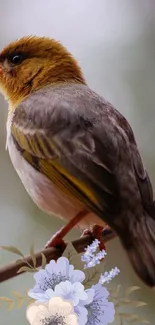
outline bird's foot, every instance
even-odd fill
[[[61,228],[60,231],[56,232],[50,239],[47,243],[46,242],[45,248],[55,247],[56,248],[60,248],[58,249],[64,250],[65,249],[67,245],[64,241],[61,235]]]
[[[104,227],[98,225],[94,225],[89,228],[91,229],[87,229],[83,231],[82,236],[82,237],[87,235],[91,235],[94,239],[98,239],[100,243],[99,245],[99,249],[102,250],[106,250],[104,239],[104,234],[106,238],[106,234],[107,236],[108,232],[111,233],[112,231],[108,226]]]
[[[51,237],[51,238],[47,243],[45,247],[45,248],[54,247],[58,247],[62,249],[63,250],[65,249],[67,245],[64,241],[63,239],[70,231],[73,227],[77,225],[77,223],[81,221],[88,213],[89,212],[85,211],[86,210],[80,212],[63,227],[55,234]]]

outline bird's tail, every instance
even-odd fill
[[[124,246],[128,253],[129,258],[136,272],[143,281],[148,285],[152,287],[155,287],[155,218],[153,218],[145,212],[141,219],[136,222],[131,231],[131,233],[128,238],[130,239],[128,240],[124,239],[123,242]]]

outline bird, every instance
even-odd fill
[[[56,235],[54,243],[58,243],[71,227],[78,225],[82,230],[94,224],[100,229],[106,225],[118,236],[123,247],[126,251],[134,270],[144,283],[152,288],[155,286],[155,206],[151,182],[142,161],[132,129],[125,117],[106,100],[90,88],[77,61],[64,45],[52,38],[29,35],[16,40],[5,47],[0,53],[0,89],[2,94],[8,102],[8,115],[6,127],[6,146],[12,163],[26,190],[38,207],[47,213],[55,215],[68,221],[67,225]]]

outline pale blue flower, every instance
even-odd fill
[[[53,296],[58,296],[62,298],[71,302],[72,302],[73,306],[77,306],[79,303],[79,301],[85,301],[88,299],[88,295],[85,290],[84,286],[79,282],[72,283],[68,281],[64,281],[66,282],[61,282],[60,284],[56,285],[54,290],[50,289],[47,290],[44,295],[46,301],[50,300]]]
[[[114,321],[114,317],[115,313],[114,305],[113,303],[108,301],[108,299],[109,293],[105,287],[102,287],[102,285],[98,283],[98,284],[92,286],[92,290],[93,288],[95,292],[94,293],[93,301],[91,303],[89,300],[86,302],[85,303],[85,307],[87,308],[88,314],[88,319],[86,325],[106,325]]]
[[[60,257],[57,261],[51,260],[49,264],[47,264],[44,270],[42,269],[38,271],[38,272],[34,274],[34,278],[36,282],[36,285],[32,288],[34,289],[29,290],[28,295],[34,299],[39,300],[42,298],[42,294],[44,294],[48,288],[54,290],[56,285],[67,280],[71,282],[72,283],[76,282],[80,282],[81,284],[85,278],[85,273],[79,270],[74,270],[74,266],[70,264],[69,263],[68,259],[64,257]]]
[[[88,310],[83,306],[79,305],[74,307],[74,311],[78,317],[78,321],[79,325],[86,325],[88,318]]]
[[[85,290],[85,292],[86,292],[88,296],[87,295],[87,300],[83,301],[80,301],[78,305],[74,307],[74,312],[77,314],[79,323],[81,325],[85,325],[87,323],[88,317],[88,311],[85,305],[85,304],[89,305],[88,304],[92,303],[95,293],[95,291],[93,288],[89,289]]]
[[[106,272],[102,275],[101,276],[99,282],[101,284],[108,283],[116,276],[120,273],[120,270],[116,267],[112,269],[110,270],[112,271]]]

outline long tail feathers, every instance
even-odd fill
[[[155,287],[155,220],[151,216],[146,213],[145,214],[141,219],[142,220],[138,220],[136,225],[134,228],[129,241],[125,242],[123,241],[124,246],[128,253],[129,258],[136,272],[143,281],[148,285],[152,287]]]

